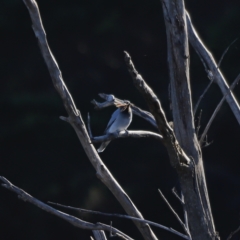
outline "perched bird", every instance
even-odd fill
[[[130,102],[126,101],[126,103],[122,104],[116,104],[116,105],[118,108],[112,115],[110,120],[105,131],[103,132],[106,134],[117,132],[119,132],[127,129],[130,124],[132,120],[132,112],[130,104]],[[107,146],[110,142],[111,141],[105,141],[107,142],[103,142],[97,151],[99,152],[103,152]]]

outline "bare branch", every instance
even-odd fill
[[[65,108],[69,116],[68,118],[69,122],[74,129],[91,163],[95,168],[97,177],[106,185],[120,203],[124,209],[129,215],[143,219],[142,215],[131,200],[118,183],[112,175],[108,169],[102,161],[95,148],[91,142],[85,125],[82,119],[81,113],[76,107],[72,97],[66,86],[65,82],[63,80],[61,72],[55,59],[48,45],[47,39],[40,15],[39,9],[37,4],[35,0],[23,0],[28,9],[32,22],[35,35],[38,40],[41,51],[42,54],[52,79],[54,86],[61,97]],[[155,240],[157,239],[151,229],[148,225],[144,223],[134,222],[138,228],[145,240]]]
[[[182,198],[180,198],[176,191],[176,190],[175,186],[173,189],[172,187],[172,192],[175,196],[180,202],[183,206],[185,204]]]
[[[191,240],[190,234],[187,228],[186,227],[186,226],[182,221],[181,219],[172,207],[161,191],[162,190],[158,189],[160,195],[167,205],[172,213],[173,213],[176,218],[180,224],[183,228],[185,232],[189,237]]]
[[[230,43],[230,44],[225,50],[222,55],[220,59],[217,67],[220,68],[221,63],[224,57],[228,51],[231,46],[239,39],[237,37],[235,40]]]
[[[200,145],[202,145],[204,139],[207,134],[208,131],[213,121],[221,107],[228,95],[229,94],[231,93],[231,89],[232,91],[238,83],[240,79],[240,73],[231,85],[228,91],[223,97],[217,106],[212,115],[208,123],[207,124],[207,125],[203,132],[199,141]]]
[[[233,236],[235,234],[240,231],[240,225],[235,231],[231,232],[227,239],[228,240],[230,240]]]
[[[2,186],[16,193],[21,200],[26,201],[38,207],[43,210],[56,216],[68,222],[76,227],[84,229],[93,230],[104,230],[109,232],[113,231],[111,232],[118,234],[123,235],[126,239],[133,240],[133,239],[117,229],[107,225],[89,223],[73,216],[57,210],[50,206],[33,197],[29,194],[23,190],[14,185],[8,180],[0,175],[0,180],[1,180],[5,183]]]
[[[228,91],[229,87],[225,79],[217,65],[212,55],[207,49],[202,42],[192,24],[191,21],[189,14],[186,11],[189,39],[189,40],[191,44],[197,53],[198,52],[201,56],[201,57],[205,62],[212,73],[214,78],[214,81],[217,83],[221,90],[224,96]],[[240,109],[239,105],[232,92],[229,93],[231,94],[227,94],[226,100],[239,124],[240,124]]]
[[[104,231],[100,230],[92,230],[94,236],[96,240],[107,240],[106,236]]]
[[[162,136],[158,134],[153,132],[140,130],[141,131],[130,131],[128,130],[110,134],[96,137],[93,137],[91,130],[90,123],[90,116],[88,112],[88,131],[91,139],[93,143],[103,142],[105,141],[112,140],[118,138],[129,138],[127,137],[136,138],[144,138],[149,137],[153,138],[157,140],[162,140],[163,138]],[[116,103],[124,103],[125,100],[121,100],[116,98],[112,95],[103,94],[105,98],[106,97],[107,101],[102,103],[100,103],[94,100],[91,102],[99,109],[101,109],[112,105],[116,105]],[[150,120],[152,123],[156,125],[154,118],[149,112],[142,110],[139,108],[131,104],[131,107],[134,113],[140,116],[148,121]],[[106,96],[111,96],[109,97]]]
[[[162,141],[163,137],[162,136],[158,134],[153,132],[140,130],[138,131],[133,131],[125,130],[127,131],[123,131],[119,132],[96,137],[92,137],[91,139],[93,143],[105,142],[106,141],[115,139],[120,138],[154,138],[154,139]]]
[[[213,82],[213,78],[212,81],[211,79],[209,83],[202,94],[199,98],[196,104],[193,112],[194,116],[195,116],[196,113],[199,105],[204,96],[209,89]]]
[[[196,132],[197,138],[198,136],[201,125],[201,121],[202,111],[201,109],[198,117],[198,122],[197,120],[198,124],[197,122]]]
[[[131,75],[136,88],[138,89],[145,99],[147,103],[149,108],[155,119],[159,130],[162,134],[163,134],[164,139],[166,134],[167,136],[167,131],[171,131],[172,130],[168,123],[164,112],[161,106],[161,104],[158,98],[153,91],[147,84],[142,77],[136,70],[129,54],[125,51],[125,61],[127,65],[129,71]]]
[[[90,120],[90,115],[88,112],[88,125],[87,123],[88,131],[89,135],[92,140],[93,137],[91,129]]]
[[[204,96],[209,89],[213,82],[214,81],[214,77],[211,71],[208,70],[206,65],[204,61],[201,56],[202,55],[198,53],[198,50],[197,53],[199,56],[204,66],[205,70],[208,74],[208,77],[210,80],[209,84],[207,86],[202,94],[199,98],[198,101],[195,106],[194,111],[194,117],[196,113],[199,105]],[[234,40],[225,50],[220,59],[219,64],[218,62],[217,68],[219,68],[224,57],[227,52],[231,46],[232,45],[238,40],[238,38]]]
[[[68,209],[74,210],[83,213],[87,213],[96,214],[104,216],[116,217],[121,218],[134,220],[147,223],[150,225],[160,228],[164,229],[165,230],[173,233],[177,235],[183,237],[181,238],[189,239],[189,237],[171,228],[165,226],[148,220],[142,219],[137,218],[126,215],[110,213],[105,213],[97,211],[88,210],[74,207],[63,205],[58,203],[48,202],[51,204],[62,207]]]

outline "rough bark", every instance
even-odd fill
[[[189,74],[189,53],[187,27],[185,8],[183,1],[162,0],[162,4],[166,28],[168,48],[167,46],[170,82],[171,86],[171,95],[174,130],[177,140],[189,158],[191,158],[194,164],[194,172],[189,168],[182,169],[180,168],[176,168],[179,178],[183,195],[184,195],[186,209],[188,214],[188,222],[192,238],[198,240],[219,239],[215,231],[214,223],[211,211],[206,183],[201,151],[195,132],[194,120],[192,108],[191,92]]]
[[[56,60],[53,55],[48,45],[45,31],[43,26],[38,7],[36,0],[23,0],[28,9],[33,25],[33,29],[36,37],[38,41],[41,52],[47,66],[52,79],[53,84],[55,88],[60,96],[63,102],[65,108],[69,116],[65,120],[71,124],[75,131],[79,139],[86,154],[94,168],[95,168],[97,177],[106,185],[116,198],[122,206],[127,213],[131,216],[136,217],[143,219],[143,217],[139,210],[136,207],[129,197],[121,187],[108,169],[103,162],[97,152],[95,148],[92,144],[85,125],[80,112],[77,108],[71,95],[62,77],[62,75]],[[155,235],[148,224],[135,221],[134,222],[141,233],[145,240],[155,240],[157,239]]]

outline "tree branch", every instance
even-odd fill
[[[226,48],[221,57],[217,66],[219,69],[220,67],[220,66],[224,57],[228,51],[231,46],[239,39],[237,37],[235,40],[231,42],[229,46]]]
[[[158,190],[160,195],[169,208],[170,210],[174,215],[184,230],[187,235],[188,235],[189,239],[191,239],[191,237],[190,233],[185,224],[184,224],[179,216],[175,211],[168,201],[163,194],[159,188]]]
[[[202,42],[197,33],[191,22],[191,20],[189,15],[186,11],[187,20],[187,24],[189,37],[189,40],[193,48],[199,53],[201,57],[205,62],[212,73],[214,78],[214,81],[217,83],[221,90],[224,96],[228,91],[229,87],[226,81],[214,59],[212,55],[207,49]],[[240,109],[239,105],[232,92],[231,93],[227,95],[226,100],[239,124],[240,124]]]
[[[39,11],[38,6],[35,0],[23,0],[28,9],[33,25],[33,29],[36,37],[38,40],[41,51],[42,54],[52,79],[54,86],[61,97],[65,108],[69,116],[68,121],[74,129],[83,147],[85,152],[94,168],[95,168],[97,177],[106,185],[120,203],[124,209],[129,215],[143,219],[143,217],[134,204],[115,179],[102,161],[96,150],[91,142],[80,112],[76,107],[72,97],[66,86],[65,82],[63,80],[61,72],[55,59],[48,45],[48,44],[44,28],[41,19]],[[144,223],[134,222],[138,228],[145,240],[156,240],[157,238],[148,225]]]
[[[211,211],[202,159],[202,154],[195,131],[194,119],[192,109],[192,102],[190,81],[189,74],[189,54],[188,37],[189,28],[187,25],[185,5],[183,0],[174,1],[170,0],[162,0],[162,5],[166,29],[168,48],[167,46],[169,71],[171,89],[172,109],[174,125],[174,130],[177,139],[180,145],[187,155],[188,157],[192,159],[193,168],[189,168],[183,173],[182,169],[177,169],[182,192],[185,198],[185,205],[188,215],[189,228],[191,231],[191,236],[196,240],[208,240],[217,239],[217,236]]]
[[[228,240],[230,240],[233,236],[235,234],[240,231],[240,225],[235,231],[231,232],[227,239]]]
[[[163,229],[179,236],[185,239],[190,239],[189,237],[177,231],[172,228],[167,227],[163,225],[153,222],[148,220],[142,219],[137,218],[126,215],[110,213],[105,213],[97,211],[88,210],[74,207],[63,205],[58,203],[48,202],[51,204],[62,207],[68,209],[74,210],[83,213],[87,213],[96,214],[104,216],[116,217],[121,218],[134,220],[142,222],[147,223],[150,225]]]
[[[134,138],[153,138],[160,141],[164,138],[162,136],[158,134],[153,132],[140,130],[136,131],[132,131],[128,130],[112,133],[106,135],[95,137],[92,134],[90,123],[90,116],[88,113],[88,122],[87,127],[88,125],[88,130],[92,143],[99,143],[104,142],[109,140],[113,140],[119,138],[129,138],[127,137]]]
[[[194,113],[194,117],[196,113],[199,105],[204,96],[209,89],[213,82],[213,80],[210,80],[209,84],[207,86],[202,94],[199,98],[194,108],[193,115]]]
[[[100,230],[92,230],[94,236],[96,240],[107,240],[106,236],[104,231]]]
[[[209,129],[213,121],[221,107],[228,95],[229,94],[231,93],[231,89],[232,91],[238,83],[240,79],[240,73],[231,85],[228,91],[223,97],[217,106],[212,115],[203,132],[199,141],[199,142],[201,146],[203,142],[205,137],[206,136]]]
[[[93,143],[99,143],[119,138],[154,138],[154,139],[162,141],[163,137],[162,136],[158,134],[153,132],[140,130],[138,131],[133,131],[125,130],[127,131],[122,131],[117,133],[109,134],[101,136],[93,137],[91,139]]]
[[[87,222],[75,217],[75,216],[70,215],[55,209],[52,207],[48,205],[33,197],[29,194],[23,190],[14,185],[8,180],[0,175],[0,180],[1,180],[5,183],[2,186],[16,193],[21,200],[26,201],[38,207],[43,210],[56,216],[68,222],[76,227],[84,229],[93,230],[102,230],[110,232],[124,236],[125,238],[129,240],[133,240],[133,239],[117,229],[107,225],[103,225],[100,223],[95,224]]]

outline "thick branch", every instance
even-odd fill
[[[163,142],[167,149],[171,160],[171,164],[176,168],[179,167],[181,168],[184,164],[188,165],[190,164],[190,160],[181,148],[178,143],[175,137],[173,130],[167,121],[165,114],[161,106],[161,104],[158,98],[153,91],[147,84],[140,74],[137,72],[129,54],[125,51],[125,61],[127,65],[129,71],[132,77],[135,86],[143,96],[145,99],[151,112],[155,119],[159,131],[163,137]]]
[[[5,183],[2,186],[16,193],[21,200],[26,201],[38,207],[43,210],[56,216],[68,222],[76,227],[84,229],[93,230],[103,230],[124,236],[125,238],[129,240],[134,240],[128,236],[117,229],[107,225],[103,225],[100,223],[95,224],[87,222],[68,214],[55,209],[52,207],[48,205],[33,197],[29,194],[23,190],[14,185],[4,177],[0,176],[0,180],[1,180]]]
[[[212,55],[207,49],[202,42],[197,33],[191,22],[191,21],[190,17],[188,13],[186,13],[187,19],[188,32],[189,36],[189,40],[191,44],[195,50],[205,62],[212,73],[214,78],[214,80],[218,85],[222,91],[223,95],[227,94],[229,87],[226,81],[214,59]],[[232,92],[231,93],[227,95],[226,100],[239,124],[240,124],[240,109],[239,105]]]
[[[23,0],[29,11],[30,16],[33,24],[33,29],[36,37],[37,37],[42,54],[44,59],[46,63],[52,79],[54,85],[57,91],[61,97],[66,110],[69,116],[67,119],[74,129],[89,159],[92,164],[96,170],[96,175],[109,189],[117,199],[125,210],[129,215],[143,219],[143,217],[134,204],[118,183],[114,178],[102,161],[93,145],[92,145],[84,123],[81,116],[80,111],[76,107],[71,95],[66,86],[62,78],[61,72],[55,59],[48,45],[45,32],[42,23],[39,11],[37,4],[35,0]],[[144,223],[134,222],[143,236],[145,240],[155,240],[157,239],[151,229],[148,225]]]
[[[168,0],[162,0],[162,4],[166,28],[168,48],[168,59],[171,88],[171,92],[174,126],[176,137],[180,145],[195,164],[193,172],[187,171],[184,173],[177,168],[182,191],[185,198],[185,204],[188,215],[189,227],[193,239],[202,240],[215,239],[216,237],[215,228],[212,216],[207,189],[204,170],[203,167],[201,151],[195,132],[194,120],[193,116],[192,107],[191,91],[189,75],[189,59],[188,34],[186,19],[186,14],[183,0],[176,1]]]

